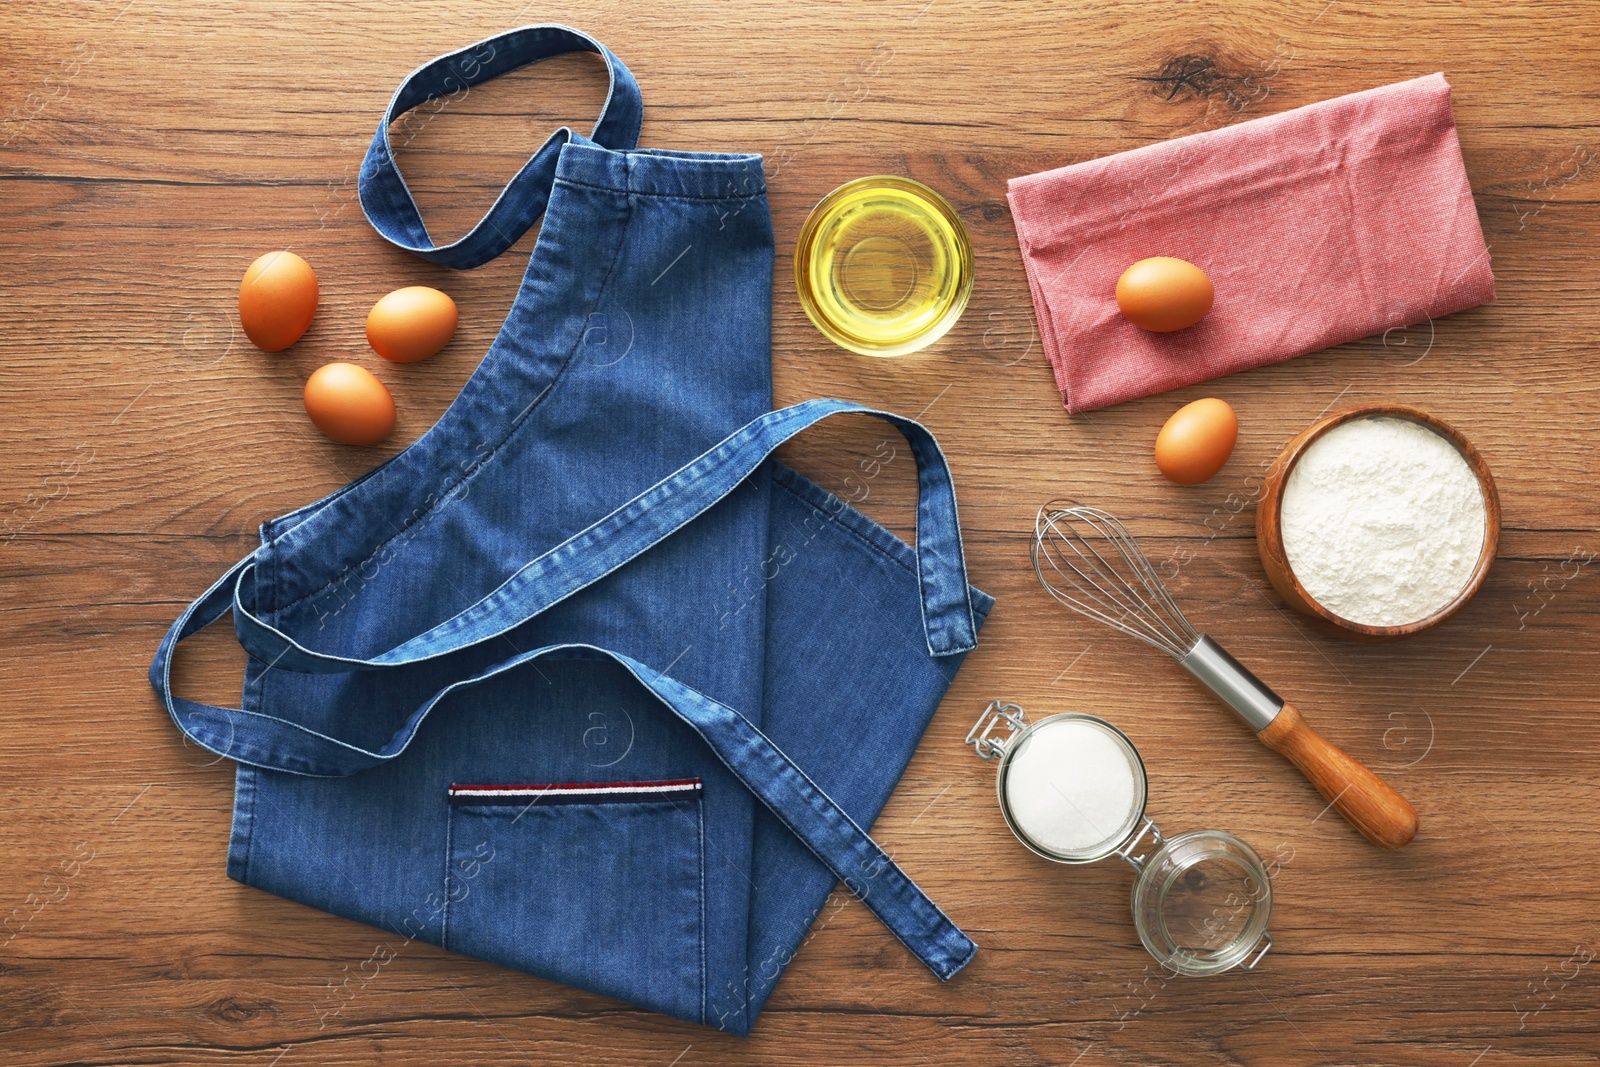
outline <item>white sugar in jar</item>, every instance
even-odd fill
[[[1145,773],[1127,738],[1098,720],[1063,715],[1044,725],[1022,741],[1008,762],[1003,783],[1004,805],[1022,835],[1053,858],[1096,859],[1106,856],[1129,837],[1145,808]]]
[[[1384,416],[1355,418],[1332,427],[1306,447],[1295,462],[1283,489],[1278,521],[1285,558],[1306,595],[1341,619],[1369,626],[1402,626],[1430,618],[1454,602],[1473,579],[1488,535],[1488,507],[1480,479],[1454,444],[1447,437],[1414,420]]]

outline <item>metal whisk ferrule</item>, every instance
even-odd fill
[[[1202,634],[1190,652],[1179,660],[1180,665],[1215,694],[1248,724],[1252,732],[1259,733],[1272,723],[1284,705],[1284,700],[1210,637]]]

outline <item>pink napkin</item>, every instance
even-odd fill
[[[1010,181],[1009,198],[1043,341],[1068,412],[1083,412],[1281,360],[1494,300],[1494,277],[1461,157],[1444,75],[1432,75]],[[1132,262],[1158,254],[1192,261],[1208,274],[1216,290],[1214,309],[1198,325],[1166,335],[1144,331],[1122,318],[1113,295],[1118,277]]]

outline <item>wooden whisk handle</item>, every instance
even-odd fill
[[[1257,734],[1258,739],[1293,763],[1341,816],[1371,842],[1385,848],[1398,849],[1411,841],[1417,832],[1418,818],[1414,807],[1378,775],[1324,738],[1291,704],[1285,703],[1272,722]]]

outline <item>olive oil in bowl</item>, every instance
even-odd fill
[[[967,232],[953,209],[938,193],[920,183],[893,175],[858,178],[834,190],[813,209],[803,226],[795,251],[796,281],[802,305],[817,328],[842,347],[864,355],[897,356],[917,351],[943,336],[959,318],[970,297],[973,280],[973,256]]]

